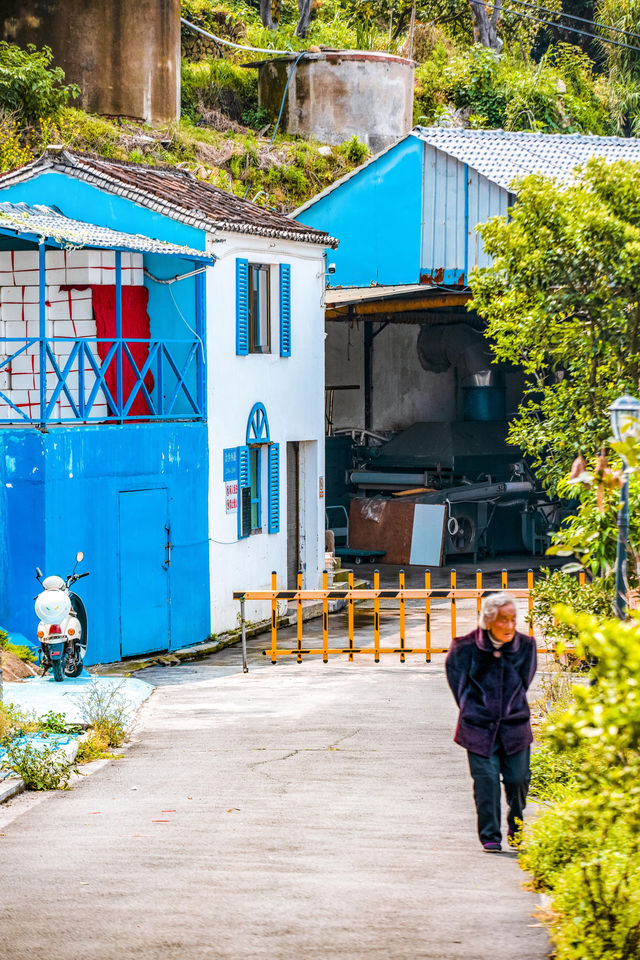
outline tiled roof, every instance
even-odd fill
[[[28,179],[47,170],[61,172],[92,184],[101,189],[124,197],[171,218],[207,231],[220,230],[335,246],[337,242],[327,234],[291,220],[287,216],[263,208],[249,201],[239,198],[194,177],[191,173],[171,167],[150,167],[145,165],[107,159],[90,154],[48,150],[41,158],[0,176],[0,188]]]
[[[0,202],[0,232],[9,231],[18,235],[28,234],[55,241],[60,244],[76,247],[122,248],[129,251],[175,255],[190,259],[212,261],[216,258],[196,249],[149,238],[145,236],[125,233],[85,222],[67,218],[54,208],[41,205],[30,206],[25,203]]]
[[[530,173],[541,172],[567,183],[571,181],[574,168],[594,157],[603,157],[609,161],[620,159],[640,161],[640,139],[571,134],[551,134],[494,130],[469,130],[458,128],[430,127],[416,127],[412,132],[354,169],[293,211],[291,217],[298,217],[325,197],[353,178],[409,137],[417,137],[466,164],[508,191],[515,179]]]
[[[551,134],[494,130],[473,130],[437,127],[418,127],[412,132],[424,141],[465,163],[496,184],[508,191],[515,179],[537,171],[565,183],[570,182],[576,166],[585,164],[590,158],[601,157],[608,161],[622,159],[640,162],[640,139],[574,134]]]

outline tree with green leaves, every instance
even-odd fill
[[[559,480],[569,472],[575,456],[594,457],[610,435],[607,407],[621,393],[638,394],[640,387],[640,165],[623,161],[610,164],[598,159],[590,161],[569,187],[537,174],[525,178],[515,185],[519,199],[507,217],[495,218],[479,228],[486,252],[494,259],[492,265],[471,275],[472,305],[485,320],[496,359],[522,368],[526,379],[525,393],[517,415],[511,425],[509,439],[521,449],[550,493],[556,493]]]

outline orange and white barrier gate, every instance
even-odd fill
[[[329,587],[327,571],[323,573],[323,589],[307,590],[302,589],[302,573],[298,574],[297,588],[293,590],[278,589],[277,574],[272,572],[272,590],[236,591],[233,595],[240,603],[243,667],[247,673],[245,601],[267,601],[271,603],[271,646],[262,652],[275,664],[279,657],[295,657],[300,664],[305,656],[321,656],[326,664],[330,655],[347,655],[350,663],[356,655],[373,656],[375,664],[379,662],[381,655],[396,654],[403,663],[408,654],[424,655],[428,664],[433,653],[447,653],[449,647],[436,647],[432,645],[432,599],[449,599],[450,628],[451,638],[457,636],[457,601],[464,599],[476,599],[476,622],[479,617],[482,597],[508,589],[514,598],[527,600],[528,607],[529,635],[533,636],[533,570],[527,572],[527,588],[509,589],[507,571],[502,569],[500,587],[484,587],[482,571],[476,571],[476,588],[458,588],[456,570],[451,570],[449,588],[431,588],[431,573],[427,569],[424,576],[424,588],[406,589],[404,571],[400,571],[398,587],[381,588],[379,571],[375,571],[373,577],[373,589],[355,589],[351,571],[345,588]],[[303,604],[304,600],[322,600],[322,646],[303,647]],[[278,647],[278,621],[277,604],[279,600],[295,601],[297,610],[296,623],[296,646],[291,648]],[[354,646],[355,601],[373,600],[373,646]],[[382,647],[380,635],[380,600],[397,600],[399,621],[398,645]],[[347,609],[347,646],[329,646],[329,600],[345,600]],[[421,601],[424,605],[424,646],[408,647],[406,643],[406,601]],[[538,652],[549,653],[548,648],[541,648]],[[584,573],[580,573],[580,582],[584,584]]]

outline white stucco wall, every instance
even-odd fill
[[[322,246],[228,233],[210,240],[210,249],[219,259],[207,276],[207,389],[210,456],[209,511],[211,582],[211,628],[214,634],[236,625],[240,606],[232,597],[233,590],[270,588],[272,570],[278,571],[278,585],[286,588],[287,552],[287,442],[300,442],[300,521],[305,587],[316,588],[324,565],[324,499],[319,498],[319,478],[324,476],[324,309],[322,299],[324,280],[323,250]],[[266,456],[262,476],[262,532],[238,541],[236,513],[225,513],[225,486],[223,480],[223,449],[245,445],[247,422],[254,403],[263,402],[267,412],[271,440],[280,444],[280,532],[268,534]],[[273,265],[271,353],[236,356],[236,258],[247,258],[250,262]],[[291,267],[291,357],[280,358],[278,264],[287,262]],[[270,616],[270,604],[247,603],[246,614],[252,621]]]

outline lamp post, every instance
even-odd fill
[[[622,455],[622,482],[618,515],[618,529],[616,563],[615,600],[615,611],[618,619],[625,619],[627,612],[627,568],[629,517],[629,488],[628,465],[626,458]],[[640,400],[627,394],[615,400],[608,409],[613,436],[616,441],[622,440],[627,429],[640,418]]]

